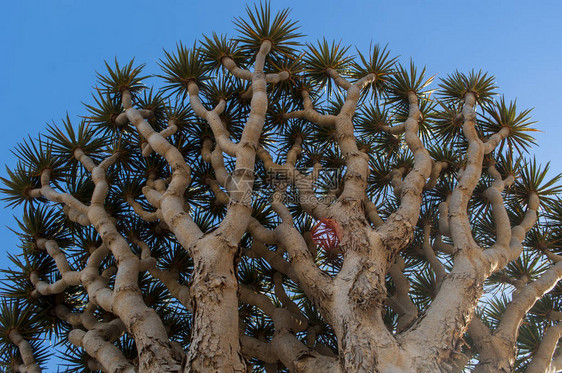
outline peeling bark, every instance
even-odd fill
[[[246,372],[246,365],[240,351],[238,317],[238,283],[233,268],[234,256],[237,251],[237,247],[217,237],[210,237],[204,239],[193,248],[195,267],[191,286],[192,306],[194,316],[191,345],[187,355],[186,371],[193,372]]]

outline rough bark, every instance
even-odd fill
[[[193,323],[191,345],[187,355],[186,371],[195,372],[244,372],[246,368],[244,360],[240,351],[238,316],[238,284],[234,271],[234,258],[237,253],[237,246],[219,236],[211,236],[201,240],[193,248],[195,266],[190,290],[192,295]]]

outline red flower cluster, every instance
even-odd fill
[[[342,237],[342,231],[339,225],[336,220],[327,218],[322,218],[312,227],[311,232],[313,242],[319,247],[328,252],[334,252],[338,248],[340,241]]]

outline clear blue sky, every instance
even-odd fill
[[[542,163],[552,160],[552,171],[562,172],[561,123],[557,116],[562,106],[562,1],[548,0],[533,3],[521,0],[425,1],[328,0],[298,1],[271,0],[273,9],[291,7],[293,19],[299,20],[307,42],[322,38],[339,40],[365,51],[371,42],[385,44],[406,63],[411,56],[417,65],[427,65],[429,73],[443,76],[456,70],[483,69],[495,75],[501,92],[509,99],[518,99],[519,108],[534,107],[533,117],[542,133],[537,135],[539,147],[534,150]],[[59,122],[67,110],[72,118],[86,114],[80,102],[92,102],[90,92],[95,83],[95,72],[104,70],[103,61],[118,57],[119,62],[127,62],[134,56],[137,62],[147,64],[146,72],[157,73],[157,61],[164,56],[161,48],[172,49],[179,40],[187,44],[211,32],[233,34],[232,17],[245,15],[244,2],[232,1],[133,1],[23,0],[3,2],[0,26],[0,44],[2,48],[0,63],[0,111],[2,115],[0,142],[0,161],[12,167],[16,159],[9,151],[28,134],[35,136],[44,129],[46,122]],[[0,267],[6,267],[6,251],[14,251],[17,242],[14,235],[5,226],[15,226],[11,216],[18,210],[2,209],[0,215]]]

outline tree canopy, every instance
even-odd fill
[[[237,36],[211,34],[163,53],[158,74],[148,75],[138,62],[108,62],[79,121],[67,116],[36,137],[28,137],[14,151],[19,163],[2,178],[5,205],[24,207],[15,230],[21,239],[20,252],[9,255],[13,265],[4,271],[0,317],[0,360],[7,372],[36,372],[45,367],[53,348],[63,370],[76,372],[217,371],[381,371],[539,371],[562,369],[557,339],[561,336],[562,214],[560,175],[552,175],[529,154],[535,144],[532,113],[499,95],[493,76],[482,71],[454,72],[437,79],[411,61],[400,61],[387,46],[373,45],[363,52],[329,40],[307,41],[286,9],[274,14],[267,2],[248,7],[245,17],[235,18]]]

